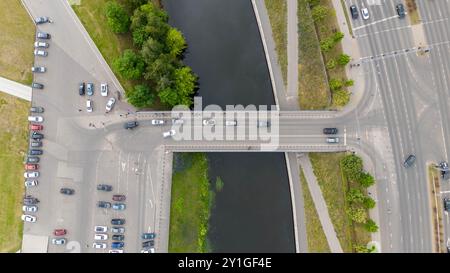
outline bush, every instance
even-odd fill
[[[317,5],[312,8],[311,13],[312,17],[315,22],[321,21],[329,15],[329,11],[328,7],[321,5]]]
[[[370,187],[371,186],[375,183],[375,180],[373,176],[368,173],[361,173],[360,177],[359,177],[358,181],[360,184],[362,186],[366,188]]]
[[[348,64],[350,62],[351,58],[349,55],[345,54],[340,54],[338,57],[337,62],[339,65],[344,66]]]
[[[105,4],[105,12],[107,19],[108,26],[110,27],[113,32],[118,33],[126,33],[129,29],[130,23],[130,19],[128,15],[124,9],[121,5],[114,1],[110,1]]]
[[[364,194],[358,189],[351,189],[347,192],[346,197],[347,202],[352,203],[356,203],[363,202],[365,198]]]
[[[375,200],[370,197],[364,197],[362,201],[364,208],[369,209],[373,209],[376,205],[376,204]]]
[[[334,91],[340,90],[343,86],[343,82],[341,80],[337,79],[330,79],[329,81],[329,85],[331,90]]]
[[[334,44],[337,44],[338,43],[343,39],[344,35],[342,32],[337,32],[332,36],[332,40],[334,41]]]
[[[346,105],[347,105],[350,100],[350,95],[348,91],[346,90],[338,90],[333,92],[332,97],[333,103],[335,106],[342,107]]]
[[[170,54],[175,57],[179,56],[183,51],[186,47],[186,43],[184,38],[181,32],[174,28],[171,28],[168,32],[166,40],[166,44],[168,48]]]
[[[334,47],[336,43],[334,42],[333,37],[330,37],[326,38],[320,42],[320,47],[322,51],[326,53],[327,52],[332,48]]]
[[[356,223],[365,223],[367,220],[367,213],[365,209],[361,208],[350,208],[347,210],[347,214],[350,219],[351,220]]]
[[[349,86],[353,86],[354,84],[354,80],[350,79],[348,80],[347,80],[344,82],[344,86],[349,87]]]
[[[136,80],[141,78],[145,68],[145,64],[141,55],[136,53],[129,49],[124,51],[122,56],[113,61],[113,67],[115,71],[116,71],[126,79],[131,79]]]
[[[327,63],[326,65],[327,69],[334,69],[337,65],[336,61],[334,59],[330,59]]]
[[[349,179],[354,180],[358,180],[360,177],[362,172],[363,164],[363,163],[361,158],[355,155],[351,154],[344,157],[341,162],[342,164],[343,170],[345,174]]]
[[[371,219],[368,219],[366,223],[364,225],[365,229],[369,232],[374,233],[372,232],[377,232],[379,228],[375,222]]]

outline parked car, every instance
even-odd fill
[[[65,229],[56,229],[53,231],[53,235],[58,236],[62,236],[67,234],[67,230]]]
[[[121,249],[113,249],[109,250],[109,253],[123,253],[123,250]]]
[[[94,84],[92,83],[87,83],[86,93],[88,96],[92,96],[94,93]]]
[[[208,126],[214,126],[215,124],[215,120],[213,119],[207,119],[203,120],[203,125]]]
[[[83,82],[82,81],[79,85],[79,95],[84,95],[85,93],[85,83]]]
[[[36,212],[38,211],[38,207],[34,205],[26,205],[22,206],[22,211],[25,212]]]
[[[124,128],[127,129],[132,129],[138,126],[140,124],[136,121],[128,121],[130,122],[126,122],[124,125]]]
[[[40,202],[37,198],[33,197],[30,195],[26,195],[25,197],[24,195],[23,201],[24,205],[34,205]]]
[[[111,247],[111,248],[116,249],[120,249],[124,247],[124,242],[112,242]]]
[[[36,122],[40,123],[44,121],[42,120],[44,120],[42,116],[29,116],[28,119],[29,122]]]
[[[124,203],[115,203],[112,205],[112,209],[117,210],[125,210],[126,206]]]
[[[257,126],[258,127],[270,127],[270,122],[268,121],[258,121]]]
[[[351,5],[350,7],[350,11],[352,18],[353,19],[357,19],[358,17],[358,11],[356,5]]]
[[[31,138],[34,139],[40,139],[44,138],[44,135],[41,133],[35,132],[33,131],[30,135]]]
[[[183,124],[184,122],[185,121],[179,118],[175,118],[177,119],[172,119],[172,124]]]
[[[43,50],[35,49],[34,51],[34,55],[36,56],[40,56],[44,57],[48,56],[48,52]]]
[[[34,157],[28,156],[26,162],[29,163],[37,163],[41,160],[40,159],[39,157]]]
[[[237,120],[227,120],[225,123],[226,126],[237,126]]]
[[[30,147],[33,148],[38,148],[43,146],[43,143],[39,141],[33,141],[30,143]]]
[[[37,218],[35,216],[29,215],[22,215],[21,218],[23,221],[28,222],[36,222]]]
[[[42,107],[34,106],[36,107],[31,107],[30,110],[31,113],[42,113],[44,112],[44,108]]]
[[[96,242],[94,243],[93,244],[93,248],[98,249],[104,249],[108,246],[107,245],[106,243],[100,243]]]
[[[112,200],[115,201],[125,201],[126,199],[125,195],[120,195],[116,194],[118,195],[113,195]]]
[[[64,245],[66,243],[66,239],[64,238],[53,238],[52,240],[52,244],[57,245]]]
[[[446,211],[450,211],[450,198],[444,198],[443,200],[444,204],[444,208]]]
[[[364,20],[368,20],[369,18],[369,12],[367,8],[362,8],[361,11],[362,17]]]
[[[324,128],[323,130],[323,134],[336,134],[338,133],[338,129],[336,128]]]
[[[126,219],[115,218],[111,220],[111,224],[114,225],[124,225],[126,221],[124,220]]]
[[[37,48],[48,48],[49,46],[49,44],[45,42],[40,41],[36,41],[34,44],[34,47]]]
[[[25,169],[28,170],[37,170],[39,167],[39,165],[37,164],[25,164]]]
[[[125,236],[124,235],[116,234],[114,235],[112,235],[112,240],[119,241],[124,241]]]
[[[116,100],[115,98],[110,98],[107,103],[106,106],[106,111],[107,113],[111,111],[115,104]]]
[[[108,239],[108,235],[106,234],[100,234],[98,233],[94,235],[94,240],[97,240],[104,241]]]
[[[108,96],[108,87],[107,83],[102,83],[101,86],[101,96],[105,96],[104,97]]]
[[[25,187],[33,187],[38,185],[38,180],[26,180],[24,183]]]
[[[43,130],[43,125],[37,124],[30,124],[29,129],[34,131],[38,131]]]
[[[110,202],[102,201],[98,201],[97,203],[97,207],[101,208],[105,208],[106,209],[111,208],[111,204]]]
[[[94,228],[94,232],[107,232],[108,229],[107,226],[95,226]]]
[[[339,138],[337,137],[328,137],[326,140],[327,143],[339,143]]]
[[[143,233],[141,237],[143,239],[153,239],[157,236],[156,235],[153,231],[152,233]]]
[[[86,108],[87,112],[92,112],[93,110],[93,104],[91,100],[89,98],[86,102]]]
[[[400,18],[404,18],[406,14],[405,11],[403,4],[400,3],[396,5],[396,10],[399,17]]]
[[[414,163],[416,159],[415,155],[409,155],[406,160],[405,160],[403,165],[404,165],[405,168],[411,167]]]
[[[37,66],[33,66],[31,69],[32,72],[37,73],[42,73],[46,72],[46,68],[45,67]]]
[[[37,32],[36,38],[37,37],[39,39],[51,39],[51,35],[49,33],[41,32]]]
[[[151,124],[154,125],[164,125],[164,120],[151,120]]]
[[[163,137],[166,138],[172,136],[174,136],[176,134],[175,130],[171,129],[173,130],[166,131],[168,132],[163,132]]]
[[[31,85],[32,88],[37,89],[43,89],[44,87],[44,85],[40,83],[35,82],[34,81]]]
[[[24,174],[24,178],[35,178],[39,177],[39,173],[38,171],[35,171],[31,172],[25,172]]]
[[[31,155],[41,155],[43,154],[43,150],[39,149],[30,149],[28,154]]]
[[[144,248],[149,247],[153,247],[154,245],[154,240],[150,240],[148,241],[142,242],[142,247]]]
[[[112,191],[112,187],[111,185],[103,184],[98,184],[97,186],[97,190],[104,191],[108,191],[106,192]]]
[[[49,22],[49,17],[44,16],[42,17],[38,17],[35,19],[35,23],[37,24],[41,24]]]
[[[119,227],[113,226],[112,228],[111,226],[111,231],[112,233],[116,233],[123,234],[125,232],[125,228],[123,227]]]
[[[68,195],[73,195],[75,193],[74,189],[68,188],[61,188],[60,191],[61,194]]]

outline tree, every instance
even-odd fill
[[[351,221],[358,223],[365,223],[367,219],[367,214],[364,208],[350,208],[347,210],[347,214]]]
[[[133,39],[134,44],[138,47],[141,48],[144,42],[150,37],[160,42],[164,42],[168,31],[170,27],[167,22],[168,22],[168,16],[166,12],[156,7],[153,3],[149,2],[149,3],[141,6],[135,10],[133,15],[131,18],[131,27]]]
[[[127,10],[132,12],[136,9],[142,5],[146,4],[149,1],[147,0],[125,0],[124,3],[124,4],[127,9]]]
[[[347,194],[346,196],[346,200],[350,203],[356,203],[363,202],[363,201],[365,197],[363,193],[358,189],[350,189]]]
[[[350,100],[350,95],[347,90],[344,90],[340,89],[342,90],[333,91],[332,96],[333,103],[335,106],[342,107],[346,105],[347,105]]]
[[[364,186],[362,187],[367,188],[371,186],[375,183],[375,180],[373,176],[368,173],[361,173],[359,179],[357,179],[361,186]]]
[[[363,245],[356,245],[354,248],[356,253],[368,253],[372,252],[371,249],[367,248],[367,246]]]
[[[329,80],[329,85],[331,90],[333,91],[340,90],[343,86],[343,82],[341,80],[332,78],[332,79]]]
[[[349,79],[344,82],[344,86],[349,87],[349,86],[353,86],[354,84],[354,80],[350,79]]]
[[[339,42],[343,39],[344,35],[342,32],[336,32],[332,37],[333,42],[334,40],[334,44],[333,46]]]
[[[129,49],[124,51],[122,56],[113,61],[113,67],[115,71],[116,71],[126,79],[131,79],[136,80],[142,77],[143,71],[144,73],[145,64],[141,55],[136,53]]]
[[[317,5],[312,8],[311,13],[312,17],[315,22],[317,22],[321,21],[329,15],[329,11],[328,7],[321,5]]]
[[[343,170],[345,174],[349,179],[353,180],[357,180],[360,178],[363,166],[362,159],[359,157],[355,155],[351,154],[344,157],[341,161],[342,167],[343,165]]]
[[[168,81],[172,82],[174,70],[176,69],[175,65],[173,63],[174,61],[172,57],[168,55],[160,55],[158,59],[157,59],[153,62],[149,64],[147,64],[146,70],[144,74],[144,78],[147,80],[150,80],[156,83],[160,83],[159,82],[162,78],[166,78]],[[159,88],[155,91],[159,92]]]
[[[107,19],[108,26],[110,27],[113,32],[118,33],[126,33],[129,29],[130,23],[130,19],[128,15],[124,9],[121,5],[114,1],[110,1],[105,4],[105,12]]]
[[[172,28],[168,31],[166,39],[166,44],[168,48],[169,54],[170,54],[175,57],[179,56],[183,51],[186,47],[186,43],[182,33],[175,28]]]
[[[156,97],[155,96],[147,85],[135,85],[132,91],[127,93],[128,102],[134,106],[140,108],[151,107],[154,103]]]
[[[379,228],[375,222],[371,219],[368,219],[366,223],[364,225],[365,229],[369,232],[377,232]]]
[[[162,54],[164,54],[164,45],[155,39],[151,38],[148,38],[144,43],[141,48],[142,48],[140,52],[143,58],[143,59],[147,65],[151,64],[161,57]]]
[[[370,197],[364,197],[362,201],[364,208],[369,209],[373,209],[376,205],[376,204],[375,200]]]
[[[333,39],[333,37],[329,37],[327,38],[326,38],[320,42],[320,47],[323,52],[327,52],[332,48],[334,47],[335,43]]]
[[[179,97],[179,101],[178,104],[186,105],[187,106],[191,106],[192,102],[191,96],[194,94],[197,80],[197,77],[192,71],[189,67],[185,66],[176,70],[175,69],[174,78],[175,88],[177,93]]]
[[[337,59],[337,63],[342,66],[344,66],[350,62],[351,58],[349,55],[345,54],[340,54]]]
[[[326,65],[327,69],[334,69],[337,65],[336,61],[334,59],[330,59],[327,63]]]

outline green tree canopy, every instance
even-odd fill
[[[333,91],[332,96],[333,104],[336,106],[342,107],[346,105],[347,105],[350,100],[350,95],[348,91],[347,90],[339,89],[341,90]]]
[[[373,209],[376,205],[376,203],[374,199],[370,197],[364,197],[362,201],[364,208],[369,209]]]
[[[124,51],[122,56],[113,61],[113,66],[114,70],[127,79],[131,79],[136,80],[143,77],[144,67],[145,69],[145,64],[141,55],[136,53],[129,49]]]
[[[357,189],[350,189],[347,193],[347,194],[346,198],[349,203],[356,203],[363,202],[363,201],[365,197],[361,190]]]
[[[339,65],[344,66],[348,64],[350,62],[351,58],[349,55],[345,54],[340,54],[337,59],[337,61]]]
[[[181,32],[176,29],[177,28],[172,28],[167,32],[166,44],[168,48],[169,54],[170,54],[175,57],[179,56],[187,46],[184,38]]]
[[[371,186],[375,183],[375,179],[374,178],[371,174],[367,173],[361,173],[359,179],[357,179],[361,186],[367,188]]]
[[[358,180],[360,177],[362,172],[363,164],[362,159],[359,157],[355,155],[351,154],[344,157],[341,162],[343,167],[343,170],[345,174],[349,179],[354,180]]]
[[[372,219],[368,219],[366,223],[364,225],[365,229],[369,232],[377,232],[379,228],[377,224]]]
[[[367,220],[367,214],[364,208],[354,208],[352,207],[347,210],[347,214],[351,221],[358,223],[365,223]]]
[[[150,37],[160,42],[164,41],[166,37],[167,33],[170,28],[168,24],[168,16],[166,12],[160,9],[150,2],[147,4],[143,5],[136,9],[131,19],[131,27],[133,39],[134,44],[138,47],[141,48],[145,41]]]
[[[317,5],[312,8],[311,13],[312,17],[315,22],[321,21],[328,16],[329,16],[329,8],[325,6],[321,5]]]
[[[124,8],[121,5],[114,1],[110,1],[105,4],[105,12],[107,19],[108,26],[110,27],[113,32],[118,33],[126,33],[129,29],[130,23],[130,19]]]
[[[147,85],[136,85],[133,89],[132,91],[127,93],[128,102],[133,105],[137,107],[143,108],[152,106],[154,102],[156,97],[155,96]]]

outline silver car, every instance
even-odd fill
[[[111,111],[115,104],[116,100],[115,98],[110,98],[107,103],[106,106],[106,111],[107,113]]]
[[[64,245],[66,243],[66,239],[64,238],[53,238],[52,240],[52,244],[57,245]]]
[[[37,206],[33,205],[26,205],[22,206],[22,211],[25,212],[37,212],[38,208]]]
[[[46,68],[44,67],[39,66],[35,66],[31,68],[31,71],[35,73],[42,73],[46,72]]]
[[[35,56],[39,56],[46,57],[48,54],[49,53],[43,50],[41,50],[36,49],[34,50],[34,54]]]
[[[49,46],[49,44],[45,42],[37,41],[34,43],[34,47],[37,48],[48,48]]]

